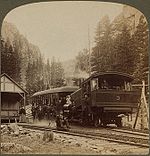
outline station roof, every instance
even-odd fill
[[[5,92],[9,93],[7,92],[12,93],[27,93],[27,91],[23,89],[20,85],[9,76],[5,73],[4,73],[2,74],[1,75],[1,92]]]
[[[46,94],[56,93],[69,92],[73,92],[77,90],[78,89],[80,88],[76,86],[65,86],[63,87],[55,88],[42,91],[34,93],[32,96],[33,97]]]

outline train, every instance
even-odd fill
[[[114,72],[102,72],[93,74],[86,79],[78,86],[65,86],[57,88],[50,89],[34,93],[31,97],[32,109],[32,114],[34,118],[38,118],[40,119],[45,118],[49,120],[51,116],[57,117],[55,116],[62,110],[64,105],[66,102],[66,97],[70,94],[71,100],[70,122],[77,121],[84,125],[93,125],[96,127],[100,125],[105,126],[112,123],[117,125],[118,127],[122,127],[122,115],[128,115],[133,113],[137,111],[138,104],[140,100],[141,91],[133,89],[132,84],[134,79],[131,75],[124,73],[118,72]],[[19,116],[18,111],[19,113],[20,100],[24,101],[25,104],[25,95],[27,92],[20,87],[17,83],[13,81],[10,77],[5,74],[1,76],[2,96],[2,104],[1,119],[6,118],[11,119],[11,118],[19,120]],[[15,110],[17,114],[12,115],[8,112],[12,112]],[[6,104],[4,103],[10,103],[9,108],[5,108]],[[13,87],[7,87],[11,83]],[[10,99],[15,99],[16,101],[14,102]],[[9,96],[9,98],[4,98],[5,96]]]
[[[53,112],[55,117],[63,109],[63,105],[66,103],[66,99],[67,95],[71,95],[71,105],[70,118],[69,122],[77,121],[83,125],[93,125],[97,128],[99,125],[106,126],[109,124],[115,124],[119,127],[122,127],[122,115],[129,115],[137,111],[138,104],[140,100],[140,90],[133,90],[132,83],[134,79],[131,75],[125,73],[119,72],[114,72],[102,72],[93,74],[86,79],[81,83],[79,87],[75,86],[66,86],[47,90],[38,92],[33,94],[32,99],[32,106],[40,107],[44,110],[44,107],[48,107],[45,110],[48,113]],[[47,111],[49,106],[53,111]]]
[[[119,127],[122,127],[122,115],[128,115],[133,113],[136,112],[140,98],[140,91],[138,90],[133,90],[132,85],[133,80],[134,80],[132,76],[128,74],[119,72],[99,72],[101,73],[96,73],[91,75],[90,77],[83,81],[78,90],[71,94],[71,97],[73,102],[74,108],[73,115],[73,119],[78,121],[82,124],[84,125],[89,124],[87,125],[91,124],[97,127],[97,126],[101,125],[103,126],[107,126],[107,124],[116,124],[118,128]]]

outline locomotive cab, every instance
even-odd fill
[[[120,77],[114,78],[113,77],[109,78],[100,78],[96,77],[98,78],[93,78],[91,81],[91,91],[96,90],[100,90],[104,89],[111,90],[122,90],[131,91],[132,89],[131,82],[128,80],[121,79]]]

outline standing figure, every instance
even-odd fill
[[[47,119],[47,109],[48,111],[47,107],[48,108],[46,104],[45,103],[42,109],[42,115],[44,119]]]
[[[52,112],[51,106],[49,104],[47,107],[47,119],[50,120]]]
[[[33,119],[34,121],[36,117],[36,110],[34,105],[32,105],[32,110],[31,108]]]
[[[42,119],[42,108],[43,107],[39,106],[38,111],[38,118],[40,122]]]
[[[56,117],[56,125],[57,129],[62,129],[63,127],[63,116],[61,112],[59,113],[61,114],[57,114]]]
[[[82,114],[83,112],[82,117],[83,123],[86,124],[90,121],[92,112],[91,113],[90,100],[87,93],[86,95],[85,93],[83,100],[83,102],[82,109],[83,111]]]
[[[22,106],[19,111],[20,118],[19,122],[26,122],[26,112],[24,106]]]
[[[56,104],[56,114],[59,114],[61,110],[62,101],[62,97],[61,99],[60,97]]]
[[[36,105],[34,109],[35,109],[35,118],[37,121],[38,117],[38,105]]]
[[[62,97],[61,105],[61,109],[62,111],[63,107],[66,103],[66,97]]]
[[[69,94],[66,98],[66,102],[63,106],[63,114],[65,118],[66,116],[67,121],[70,117],[70,110],[71,104],[72,104],[70,95]]]
[[[90,100],[87,93],[86,95],[85,93],[84,98],[84,108],[89,112],[87,113],[91,113],[90,102]]]
[[[63,122],[66,127],[69,128],[70,128],[69,125],[69,121],[71,118],[70,112],[71,104],[72,104],[70,95],[69,94],[66,98],[66,102],[63,106],[63,110],[64,122]]]

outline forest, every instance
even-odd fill
[[[89,53],[89,49],[83,49],[76,58],[77,62],[76,67],[81,69],[81,70],[91,74],[95,72],[117,71],[124,72],[130,74],[135,77],[135,82],[133,83],[141,83],[142,80],[145,80],[147,83],[148,77],[147,79],[148,73],[147,75],[148,67],[148,30],[147,23],[143,15],[141,15],[138,24],[134,30],[130,29],[129,25],[126,18],[122,15],[121,16],[120,14],[119,21],[117,17],[111,24],[109,17],[107,16],[103,17],[99,23],[98,23],[95,35],[95,46],[93,46]]]
[[[134,28],[130,27],[129,24],[123,14],[121,14],[111,22],[107,15],[102,18],[97,25],[95,33],[95,44],[90,50],[86,48],[81,50],[78,54],[75,59],[75,66],[72,72],[80,71],[85,72],[89,75],[96,72],[113,71],[119,71],[127,73],[133,75],[135,79],[135,83],[140,83],[144,79],[147,84],[148,58],[148,26],[144,16],[143,15],[139,18],[138,25]],[[1,43],[1,73],[6,73],[28,91],[29,95],[31,95],[36,92],[43,90],[67,85],[66,80],[67,78],[64,73],[63,63],[61,62],[53,56],[51,60],[45,58],[40,51],[38,47],[32,44],[22,35],[18,31],[14,26],[9,23],[4,22],[3,27],[6,29],[2,34]],[[7,27],[11,27],[14,31],[10,33],[6,32],[5,33]]]

